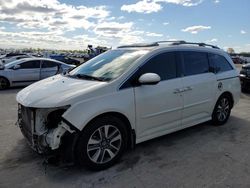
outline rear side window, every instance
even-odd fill
[[[207,56],[207,54],[202,52],[196,52],[188,51],[186,52],[182,52],[183,56],[184,66],[184,72],[185,76],[187,76],[199,74],[205,73],[209,72],[209,64]]]
[[[233,69],[229,62],[226,59],[226,58],[220,55],[214,54],[209,54],[209,61],[214,73],[218,73],[232,70]]]
[[[171,52],[167,52],[165,53],[164,53],[157,55],[151,59],[145,64],[142,67],[139,72],[140,76],[141,75],[145,73],[154,73],[158,74],[161,78],[161,80],[163,80],[172,79],[177,77],[177,71],[175,57],[175,53]]]
[[[43,61],[42,66],[42,68],[48,68],[57,67],[58,65],[58,64],[52,61]]]
[[[40,68],[40,61],[38,60],[34,60],[32,61],[28,61],[20,64],[20,68],[23,69],[29,69],[36,68]]]

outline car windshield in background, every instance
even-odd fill
[[[76,77],[84,79],[96,80],[101,81],[109,81],[114,79],[118,77],[124,73],[132,63],[140,57],[148,52],[147,50],[111,50],[92,59],[75,69],[71,71],[68,75],[72,77]]]
[[[15,60],[13,61],[5,64],[6,69],[7,68],[9,68],[16,64],[16,62],[19,62],[21,60]]]

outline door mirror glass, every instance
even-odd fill
[[[161,80],[160,76],[158,74],[152,73],[146,73],[140,76],[138,81],[139,81],[140,84],[145,85],[154,85],[160,82]]]
[[[21,69],[19,68],[22,67],[18,64],[19,65],[16,65],[12,68],[15,70]]]

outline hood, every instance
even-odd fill
[[[106,82],[92,81],[72,78],[60,75],[54,76],[35,83],[25,88],[18,93],[16,98],[17,102],[27,107],[42,108],[46,108],[59,107],[71,104],[73,100],[80,96],[81,97],[86,94],[103,86],[107,84]]]

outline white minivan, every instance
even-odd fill
[[[229,55],[218,47],[201,43],[191,43],[183,41],[162,41],[149,44],[131,45],[118,47],[117,49],[111,50],[96,57],[66,74],[57,75],[35,83],[20,91],[17,96],[18,106],[18,123],[23,134],[27,139],[33,149],[40,153],[55,151],[63,151],[79,164],[97,170],[103,169],[112,165],[119,159],[126,148],[132,147],[138,143],[211,120],[216,125],[221,125],[226,123],[230,115],[231,110],[238,101],[240,96],[240,82],[237,71]]]

